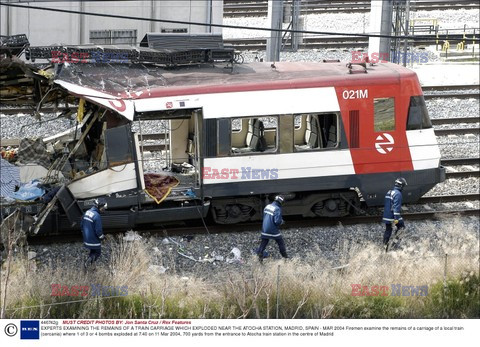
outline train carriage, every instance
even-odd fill
[[[232,70],[206,65],[174,69],[124,68],[118,72],[102,67],[84,64],[82,73],[78,73],[79,66],[64,67],[55,82],[69,93],[87,101],[87,109],[95,116],[96,146],[86,150],[90,155],[99,150],[97,157],[107,164],[69,182],[68,188],[76,199],[86,207],[91,198],[102,195],[112,200],[108,205],[114,207],[105,218],[106,226],[133,225],[192,219],[210,214],[215,222],[225,224],[260,219],[262,209],[269,197],[282,192],[287,198],[283,214],[292,215],[337,217],[360,212],[364,206],[377,206],[383,204],[383,196],[397,176],[404,176],[408,182],[404,195],[404,202],[415,202],[436,184],[445,180],[445,171],[440,165],[440,153],[416,74],[405,68],[391,63],[357,66],[338,62],[324,63],[277,62],[236,65]],[[149,122],[161,122],[163,130],[157,165],[161,175],[174,177],[176,181],[159,201],[148,192],[146,163],[153,154],[144,147]],[[84,125],[83,132],[93,131]]]

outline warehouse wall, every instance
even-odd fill
[[[187,25],[119,19],[52,12],[40,10],[13,8],[0,5],[1,35],[26,34],[32,46],[59,44],[68,44],[72,45],[90,43],[90,30],[137,30],[137,43],[141,40],[146,32],[159,32],[163,29],[187,29],[187,33],[208,33],[221,34],[221,28],[210,28],[206,26]],[[168,0],[156,1],[152,0],[142,1],[27,1],[9,0],[13,3],[22,3],[33,6],[129,16],[206,23],[221,24],[223,19],[223,0],[198,0],[172,1]]]

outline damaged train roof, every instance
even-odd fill
[[[57,74],[55,82],[63,87],[71,93],[113,110],[133,121],[135,110],[135,100],[149,98],[255,90],[291,88],[294,79],[297,87],[326,86],[348,84],[360,80],[365,84],[374,83],[380,79],[397,80],[401,77],[410,76],[415,74],[409,70],[390,63],[381,64],[360,70],[361,74],[351,73],[350,68],[343,63],[331,63],[279,62],[274,64],[268,63],[255,63],[235,65],[232,69],[205,64],[172,69],[165,69],[154,66],[138,64],[65,64]]]

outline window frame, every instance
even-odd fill
[[[302,116],[315,115],[319,117],[319,122],[321,116],[331,115],[335,115],[335,123],[336,139],[334,147],[327,147],[328,143],[328,132],[326,140],[325,147],[320,147],[320,146],[313,148],[299,148],[299,145],[294,144],[293,153],[311,152],[332,150],[340,148],[341,133],[339,131],[341,115],[340,111],[333,111],[331,112],[318,112],[302,113],[292,114],[295,123],[295,116]],[[294,130],[302,128],[296,128],[294,122]]]
[[[232,128],[232,124],[234,120],[241,119],[241,129],[238,131],[231,131],[230,134],[237,133],[243,131],[243,120],[248,119],[256,119],[265,123],[264,120],[266,118],[276,118],[276,124],[275,128],[269,128],[265,127],[263,132],[274,129],[275,131],[274,139],[275,137],[274,146],[276,146],[272,149],[267,149],[263,151],[256,151],[234,152],[234,148],[232,144],[232,135],[230,141],[230,151],[229,156],[235,157],[240,156],[244,156],[272,154],[277,154],[279,151],[279,118],[282,115],[247,115],[249,116],[235,117],[230,118],[230,128]],[[246,147],[238,147],[238,149],[248,148]],[[248,128],[247,133],[248,135]]]
[[[397,125],[396,115],[395,108],[395,97],[379,97],[373,99],[373,123],[374,129],[373,129],[375,133],[386,132],[391,132],[396,131]],[[391,101],[393,104],[392,110],[393,120],[393,128],[387,128],[383,127],[379,128],[377,126],[378,123],[377,120],[376,101],[381,101],[379,100],[384,100]],[[385,122],[382,119],[381,124]]]

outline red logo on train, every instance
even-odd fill
[[[395,142],[393,136],[387,133],[382,133],[384,134],[380,135],[376,138],[375,147],[378,152],[382,154],[386,154],[392,151],[393,150],[393,146]]]

